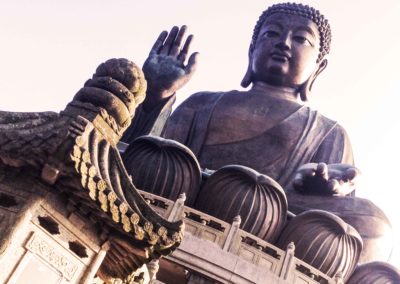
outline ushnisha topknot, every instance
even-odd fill
[[[250,46],[250,52],[253,52],[261,27],[267,18],[273,14],[282,13],[302,16],[312,21],[317,25],[320,37],[320,44],[318,60],[319,61],[326,55],[330,52],[331,36],[331,29],[327,19],[322,15],[319,11],[312,7],[298,3],[279,3],[271,6],[264,11],[259,18],[254,28],[253,34]]]

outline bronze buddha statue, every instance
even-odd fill
[[[127,144],[140,135],[147,134],[159,135],[183,143],[193,151],[203,169],[216,170],[226,165],[235,164],[249,167],[276,180],[286,191],[290,210],[297,214],[308,209],[323,209],[333,212],[355,227],[363,237],[364,247],[361,262],[375,259],[386,260],[392,247],[387,241],[391,225],[381,210],[367,200],[354,197],[355,181],[360,172],[354,166],[353,154],[348,136],[342,126],[304,104],[308,99],[314,81],[327,66],[331,39],[331,30],[328,22],[318,10],[302,4],[286,3],[273,5],[263,12],[256,24],[248,52],[249,64],[242,83],[243,87],[252,86],[247,90],[234,90],[226,92],[202,92],[192,95],[178,107],[170,117],[171,107],[175,98],[175,92],[188,82],[196,69],[198,54],[193,52],[186,61],[192,39],[192,34],[183,42],[186,27],[173,27],[170,32],[163,31],[156,41],[143,67],[148,86],[147,97],[137,111],[135,120],[122,139]]]

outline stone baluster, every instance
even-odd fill
[[[186,199],[186,195],[187,194],[183,193],[179,195],[179,197],[174,203],[171,210],[168,215],[168,221],[172,222],[180,220],[183,218],[184,204]]]
[[[292,242],[290,242],[287,247],[284,257],[282,267],[280,272],[279,277],[285,280],[287,280],[292,268],[294,259],[295,247],[294,243]]]
[[[100,251],[98,253],[90,264],[85,273],[84,277],[80,280],[80,284],[88,284],[92,283],[94,277],[105,257],[107,253],[110,248],[110,244],[107,240],[101,247]]]
[[[229,251],[233,242],[235,241],[240,227],[241,222],[241,218],[240,215],[239,215],[234,218],[227,236],[223,246],[223,250],[225,251]]]
[[[334,279],[335,279],[335,284],[344,284],[343,277],[343,273],[339,271],[340,272],[337,272]]]

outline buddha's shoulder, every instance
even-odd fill
[[[337,121],[333,119],[326,116],[320,112],[311,108],[307,106],[308,107],[304,107],[304,109],[307,113],[311,114],[311,117],[321,125],[329,128],[334,129],[339,132],[346,132],[345,128]]]
[[[243,92],[235,90],[231,90],[233,91],[221,92],[208,92],[210,91],[200,92],[196,93],[188,97],[178,108],[186,108],[197,109],[205,107],[209,107],[210,105],[214,105],[217,101],[223,97],[238,97],[243,94]]]

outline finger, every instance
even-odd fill
[[[327,164],[323,163],[319,163],[317,166],[316,170],[316,174],[322,177],[323,179],[328,180],[329,177],[328,172],[328,168]]]
[[[304,175],[304,178],[308,178],[312,177],[316,175],[316,169],[312,168],[306,168],[302,170],[302,174]]]
[[[160,54],[164,55],[168,55],[170,50],[171,50],[172,45],[175,40],[176,37],[179,29],[177,26],[174,26],[171,30],[165,42],[160,51]]]
[[[328,189],[333,193],[338,193],[339,191],[340,186],[339,182],[335,179],[330,179],[328,182]]]
[[[185,61],[190,48],[191,43],[193,39],[193,35],[189,35],[185,42],[185,43],[181,51],[178,56],[178,60],[182,62],[183,64]]]
[[[292,182],[293,188],[299,191],[302,191],[303,187],[303,177],[300,173],[296,174]]]
[[[356,168],[350,168],[346,170],[344,176],[343,175],[343,180],[347,181],[350,180],[350,181],[356,178],[358,175],[359,174]]]
[[[179,52],[182,41],[182,40],[187,29],[187,26],[183,25],[179,31],[173,44],[171,50],[170,49],[169,55],[177,56]]]
[[[194,52],[189,58],[187,66],[185,68],[185,73],[190,76],[194,73],[197,67],[198,60],[199,56],[199,54],[198,52]]]
[[[168,32],[166,31],[162,31],[158,37],[156,41],[152,47],[150,51],[150,55],[154,54],[158,54],[160,50],[163,45],[164,41],[168,34]]]

